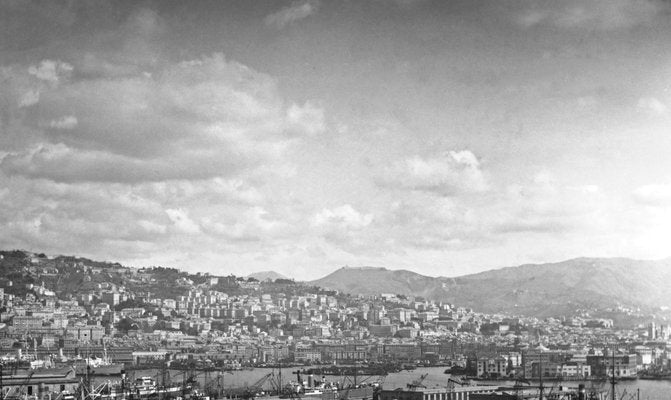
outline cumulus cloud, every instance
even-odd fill
[[[72,65],[61,61],[48,60],[44,60],[38,65],[32,65],[28,68],[28,72],[39,79],[54,84],[58,84],[60,80],[70,75],[73,69]]]
[[[549,1],[528,3],[527,7],[517,15],[516,22],[521,26],[527,28],[543,25],[552,25],[559,28],[568,29],[584,27],[584,28],[608,30],[626,28],[651,23],[663,16],[669,7],[665,2],[653,0],[599,0],[589,1],[571,0],[569,1]]]
[[[634,190],[632,194],[635,201],[641,204],[652,206],[671,206],[671,185],[665,184],[652,184],[639,187]]]
[[[166,26],[158,13],[145,8],[132,12],[120,29],[90,40],[95,45],[71,52],[59,59],[37,58],[25,63],[0,66],[0,202],[9,204],[0,211],[0,241],[7,246],[57,253],[75,253],[123,261],[164,259],[180,267],[178,256],[203,247],[220,254],[261,254],[309,230],[309,217],[292,211],[283,194],[267,186],[275,179],[287,177],[296,168],[286,159],[287,149],[307,137],[325,131],[324,110],[311,100],[300,104],[284,100],[274,78],[216,53],[179,61],[162,57],[156,46]]]
[[[76,249],[84,254],[96,254],[100,251],[114,253],[122,257],[124,252],[116,252],[118,248],[110,243],[135,243],[139,245],[132,251],[138,251],[142,243],[165,239],[161,234],[166,231],[163,227],[170,223],[164,212],[161,204],[149,198],[138,196],[133,189],[124,185],[104,185],[95,183],[71,184],[56,183],[48,180],[23,178],[3,179],[0,173],[1,185],[9,189],[7,193],[2,199],[3,206],[0,212],[0,240],[7,245],[22,248],[38,248],[44,251],[66,252],[70,249]]]
[[[22,95],[19,101],[19,107],[27,107],[31,106],[35,104],[39,101],[39,91],[37,90],[33,90],[31,89]]]
[[[656,98],[651,97],[640,98],[637,104],[638,109],[645,112],[655,115],[663,115],[667,113],[668,109],[667,105],[662,102]]]
[[[384,216],[380,218],[379,222],[385,235],[393,239],[393,246],[406,249],[442,250],[461,249],[473,246],[477,243],[482,245],[486,240],[482,232],[483,225],[474,210],[450,198],[432,196],[425,193],[417,193],[392,203]]]
[[[74,116],[65,116],[55,120],[51,120],[49,123],[49,127],[54,129],[61,130],[67,130],[74,129],[77,125],[77,118]]]
[[[376,230],[372,226],[374,219],[373,214],[367,213],[362,213],[349,204],[344,205],[330,209],[326,208],[315,214],[310,219],[310,224],[314,233],[328,244],[338,250],[353,254],[365,250],[372,251],[373,243],[377,242],[372,238],[377,237]]]
[[[419,251],[471,251],[475,249],[486,249],[501,246],[523,237],[527,240],[571,234],[591,236],[600,234],[612,227],[607,223],[613,212],[613,207],[599,187],[592,185],[567,185],[559,183],[549,172],[542,172],[526,179],[524,183],[495,186],[477,196],[465,196],[461,191],[459,196],[436,196],[433,190],[398,191],[386,186],[389,197],[382,208],[376,212],[375,224],[366,231],[368,235],[357,237],[374,243],[377,248],[383,248],[388,252],[413,253]],[[474,164],[474,160],[470,155],[463,158]]]
[[[222,153],[215,151],[192,152],[187,151],[183,154],[178,154],[172,159],[164,158],[144,159],[103,151],[74,149],[61,143],[52,145],[44,144],[18,152],[11,152],[0,159],[0,170],[10,175],[20,175],[33,178],[45,178],[60,182],[88,181],[93,182],[126,182],[130,183],[171,179],[206,179],[211,177],[235,175],[247,166],[253,167],[252,163],[248,165],[242,160],[221,159]]]
[[[73,71],[64,63],[43,61],[28,74],[42,81],[59,83],[40,88],[16,100],[21,106],[32,106],[23,114],[14,113],[15,123],[28,129],[45,131],[39,142],[6,155],[0,162],[0,168],[9,174],[69,181],[77,180],[131,182],[194,178],[201,179],[218,176],[229,177],[260,167],[275,164],[277,172],[286,168],[281,157],[285,149],[297,138],[322,132],[325,127],[323,110],[307,101],[303,106],[293,104],[286,107],[273,79],[234,61],[228,61],[220,53],[163,67],[151,75],[91,77],[63,81],[59,71]],[[26,90],[17,86],[13,91],[17,97]],[[19,70],[8,72],[20,76]]]
[[[172,222],[179,233],[196,234],[200,232],[200,228],[198,224],[190,218],[188,214],[185,210],[181,209],[165,209],[166,213]]]
[[[47,252],[62,253],[77,249],[78,254],[94,254],[98,257],[107,256],[114,260],[155,259],[157,254],[185,254],[202,246],[216,252],[259,252],[271,248],[288,237],[299,237],[287,226],[280,195],[269,198],[257,188],[239,179],[228,180],[220,178],[196,181],[186,180],[136,183],[138,184],[87,182],[59,183],[50,180],[15,177],[8,179],[0,173],[0,201],[4,205],[0,212],[0,241],[11,247],[37,249]]]
[[[287,110],[287,118],[289,125],[298,132],[304,132],[310,135],[313,135],[324,131],[325,127],[324,116],[324,110],[314,105],[307,101],[303,106],[299,106],[293,103]]]
[[[460,151],[449,151],[439,156],[424,158],[417,156],[409,158],[390,169],[378,180],[383,186],[387,186],[429,192],[445,196],[452,196],[463,193],[481,192],[487,190],[488,186],[477,157],[467,149]]]
[[[214,235],[238,242],[267,242],[273,239],[276,239],[287,233],[288,228],[285,222],[278,220],[267,211],[264,207],[258,206],[252,206],[241,210],[236,215],[220,216],[208,216],[204,218],[202,224],[206,232]]]
[[[278,11],[267,16],[264,21],[267,26],[272,26],[278,29],[281,29],[295,22],[306,18],[314,14],[318,11],[320,3],[318,0],[309,0],[307,1],[295,1],[289,6],[285,7]]]
[[[556,182],[553,176],[547,172],[543,171],[535,175],[531,183],[508,185],[502,198],[497,199],[496,204],[490,211],[492,232],[505,234],[510,233],[529,233],[552,234],[571,232],[582,232],[601,229],[611,210],[604,194],[597,185],[564,185]]]
[[[327,226],[333,226],[345,229],[361,229],[367,226],[373,221],[373,214],[363,214],[354,209],[351,205],[346,204],[332,209],[325,209],[313,216],[312,221],[313,225],[318,227]]]

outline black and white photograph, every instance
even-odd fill
[[[671,398],[671,0],[0,0],[0,400],[666,400]]]

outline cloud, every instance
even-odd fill
[[[315,106],[309,102],[306,102],[302,107],[295,104],[292,104],[287,111],[287,120],[291,127],[292,127],[299,133],[303,132],[312,135],[323,132],[325,128],[324,113],[323,109]]]
[[[638,109],[645,112],[655,115],[663,115],[667,113],[668,109],[667,105],[663,103],[657,99],[653,97],[640,98],[637,104]]]
[[[28,90],[27,92],[22,95],[19,101],[19,107],[27,107],[31,106],[35,104],[39,101],[40,92],[37,90]]]
[[[44,251],[67,252],[73,248],[84,254],[97,254],[101,251],[123,256],[123,252],[116,253],[116,247],[109,242],[121,243],[132,242],[137,244],[165,240],[159,233],[169,222],[160,204],[151,199],[138,196],[131,188],[120,185],[82,184],[64,184],[38,179],[34,180],[18,177],[4,180],[0,174],[1,185],[9,189],[7,193],[2,199],[3,206],[0,212],[0,242],[19,248],[40,249]]]
[[[346,204],[333,209],[324,209],[313,216],[312,221],[313,225],[318,227],[329,226],[333,226],[344,229],[351,229],[355,230],[364,228],[370,224],[373,220],[373,214],[362,214],[356,210],[349,204]]]
[[[370,226],[374,221],[374,214],[366,213],[361,213],[349,204],[344,205],[331,209],[326,208],[310,217],[310,224],[313,232],[320,238],[324,240],[327,245],[331,246],[338,251],[343,251],[352,254],[374,251],[372,245],[377,242],[374,239],[376,230]]]
[[[220,216],[214,217],[208,216],[203,219],[202,225],[207,233],[237,242],[267,242],[284,237],[288,232],[288,227],[286,223],[275,218],[263,207],[259,206],[252,206],[242,210],[236,216],[230,215],[224,217]]]
[[[278,11],[267,16],[264,20],[266,25],[281,29],[295,22],[306,18],[314,14],[319,10],[320,2],[316,0],[309,0],[307,1],[295,1],[289,6],[285,7]]]
[[[54,129],[61,130],[67,130],[74,129],[77,125],[78,119],[74,116],[65,116],[55,120],[51,120],[49,123],[49,127]]]
[[[553,176],[545,170],[534,176],[532,183],[508,185],[502,197],[496,200],[494,206],[488,210],[491,229],[495,234],[525,233],[548,234],[561,234],[571,232],[581,232],[582,234],[603,228],[611,207],[601,189],[595,185],[564,185],[556,182]]]
[[[0,169],[9,174],[48,178],[60,181],[92,181],[133,182],[191,178],[202,179],[219,176],[228,177],[275,164],[275,170],[287,169],[281,157],[287,147],[298,138],[325,130],[324,111],[309,101],[302,106],[294,104],[286,107],[273,79],[234,61],[228,61],[221,53],[165,66],[152,74],[96,76],[62,80],[63,74],[77,73],[61,62],[40,62],[27,74],[46,84],[30,90],[30,83],[13,88],[8,96],[18,97],[14,102],[27,108],[24,113],[10,112],[15,126],[44,133],[33,145],[11,152],[0,160]],[[21,69],[14,69],[6,73],[21,77]]]
[[[19,152],[9,153],[0,159],[0,170],[10,175],[20,175],[33,178],[45,178],[60,182],[75,182],[79,181],[100,182],[129,182],[160,181],[170,179],[205,179],[218,176],[229,176],[238,174],[247,167],[253,167],[253,163],[248,164],[242,159],[229,159],[222,157],[223,153],[215,150],[198,152],[194,151],[176,155],[172,160],[165,158],[144,159],[96,150],[75,149],[60,143],[55,145],[45,144]]]
[[[640,204],[651,206],[657,206],[662,207],[671,206],[671,185],[665,184],[652,184],[639,187],[634,190],[632,194],[635,201]]]
[[[444,196],[452,196],[465,193],[482,192],[488,190],[488,185],[481,169],[480,164],[476,156],[468,150],[448,151],[439,156],[424,158],[417,156],[409,158],[389,169],[377,180],[382,186],[393,187],[433,193]]]
[[[477,243],[483,245],[486,240],[482,232],[483,225],[474,210],[450,198],[432,196],[426,193],[416,193],[393,202],[385,214],[378,219],[384,236],[394,239],[388,246],[404,249],[408,251],[415,249],[432,250],[462,249],[471,247]]]
[[[288,101],[282,95],[274,78],[217,53],[180,60],[166,57],[161,52],[162,36],[168,26],[156,11],[136,8],[118,28],[90,38],[82,48],[31,53],[26,62],[0,66],[0,198],[0,242],[9,247],[33,249],[55,254],[72,253],[133,263],[165,262],[181,268],[206,260],[212,268],[212,260],[234,259],[247,265],[283,252],[283,247],[302,242],[311,229],[310,214],[279,188],[296,168],[287,151],[309,137],[326,131],[325,110],[314,100]],[[38,54],[62,54],[58,59]]]
[[[229,180],[218,178],[196,181],[184,180],[136,183],[138,184],[87,182],[59,183],[50,180],[19,177],[6,178],[0,173],[0,202],[4,205],[0,212],[0,241],[11,247],[34,249],[56,253],[67,253],[76,248],[79,255],[91,254],[116,260],[155,259],[165,254],[186,254],[203,246],[215,252],[260,252],[273,248],[284,239],[300,237],[283,221],[292,220],[284,214],[281,196],[275,195],[271,197],[248,183],[238,179]]]
[[[69,76],[73,69],[72,65],[64,62],[51,60],[46,59],[42,61],[39,65],[33,65],[28,68],[28,73],[36,77],[41,80],[54,84],[58,84],[61,79]]]
[[[166,209],[165,211],[179,233],[193,234],[197,234],[201,232],[199,225],[191,219],[186,211],[182,209]]]
[[[664,17],[665,11],[669,8],[666,2],[654,0],[596,0],[590,1],[571,0],[567,1],[555,1],[527,2],[528,6],[516,16],[516,23],[525,28],[550,25],[563,29],[584,28],[606,30],[622,29],[651,23]]]

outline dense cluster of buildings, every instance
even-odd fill
[[[244,279],[232,279],[238,287],[234,294],[214,289],[225,278],[206,276],[197,284],[185,277],[173,283],[182,293],[169,297],[128,288],[150,284],[156,279],[151,270],[121,268],[117,272],[125,277],[125,285],[91,278],[111,271],[83,266],[88,278],[77,293],[57,293],[45,284],[31,284],[24,296],[17,296],[4,291],[14,283],[6,279],[1,280],[0,355],[7,359],[20,357],[35,361],[107,353],[113,360],[129,364],[190,362],[205,366],[238,366],[283,363],[310,364],[370,364],[381,363],[443,365],[481,377],[579,377],[614,374],[621,377],[635,376],[643,370],[664,370],[671,365],[668,324],[653,324],[635,329],[615,329],[611,320],[595,319],[588,316],[565,319],[543,319],[484,314],[453,305],[392,294],[353,297],[312,288],[304,293],[287,294],[284,286]],[[59,273],[37,265],[37,276]]]

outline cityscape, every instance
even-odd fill
[[[202,395],[226,397],[261,397],[290,388],[291,395],[302,398],[319,384],[347,376],[374,377],[359,398],[392,396],[382,382],[387,375],[404,371],[438,369],[448,384],[441,393],[468,393],[482,390],[499,395],[528,390],[531,381],[545,381],[546,395],[569,396],[554,387],[571,383],[649,380],[660,381],[671,378],[671,328],[665,317],[634,326],[614,326],[613,320],[591,316],[583,310],[580,315],[540,318],[507,314],[487,314],[465,307],[402,294],[382,293],[355,296],[290,279],[219,276],[203,273],[193,274],[165,267],[135,268],[69,256],[54,257],[17,250],[0,252],[2,308],[0,334],[3,371],[65,371],[59,382],[78,394],[84,379],[103,379],[123,382],[137,372],[154,371],[143,384],[148,396],[166,390],[158,371],[181,371],[195,382],[198,371],[212,374],[212,382],[200,384]],[[15,378],[3,374],[5,398],[47,394],[48,390],[36,373]],[[221,375],[251,370],[266,371],[276,379],[284,368],[286,382],[231,386],[220,383]],[[439,389],[422,385],[424,373],[403,388],[411,393]],[[324,391],[323,385],[318,395],[355,398],[354,392],[339,390]],[[96,396],[116,396],[108,386],[91,392]],[[608,388],[595,395],[604,398]],[[176,393],[183,394],[184,384]]]
[[[0,0],[0,400],[670,400],[671,386],[671,0]]]

